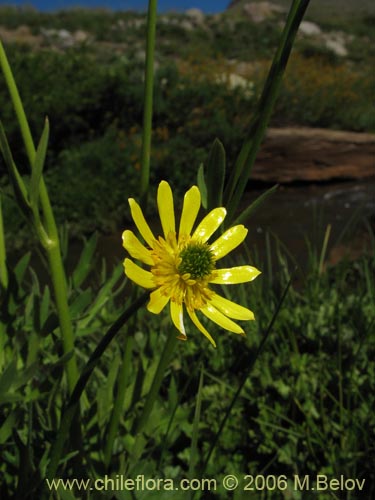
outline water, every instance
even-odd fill
[[[349,250],[349,256],[357,257],[368,237],[363,221],[366,218],[371,220],[375,219],[375,178],[366,181],[346,182],[331,184],[316,184],[296,186],[280,186],[276,192],[245,224],[249,231],[247,241],[251,249],[255,245],[260,254],[264,253],[265,247],[266,233],[269,232],[277,237],[302,266],[307,262],[307,251],[306,238],[320,249],[322,244],[327,225],[331,224],[331,234],[329,242],[329,252],[331,256],[337,254],[337,249],[342,248]],[[117,263],[125,258],[125,251],[121,245],[121,234],[125,226],[115,234],[101,237],[99,241],[99,252],[106,257],[111,264]],[[243,204],[244,208],[253,200],[266,189],[247,192]],[[154,221],[153,228],[157,231],[158,221]],[[344,230],[344,236],[338,241]]]

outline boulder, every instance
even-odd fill
[[[236,0],[233,0],[228,7],[228,9],[236,8],[241,9],[244,14],[250,18],[253,22],[258,23],[262,22],[272,16],[276,13],[285,12],[285,9],[281,6],[268,1],[256,2],[252,1],[244,2]]]
[[[322,34],[322,30],[321,29],[316,23],[308,21],[302,21],[300,24],[299,28],[299,32],[304,35],[309,36],[317,36]]]
[[[196,8],[191,8],[187,10],[186,9],[185,14],[186,16],[197,25],[201,25],[204,24],[205,19],[205,15],[204,14],[200,9]]]

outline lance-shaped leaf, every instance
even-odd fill
[[[84,246],[78,263],[73,273],[72,279],[74,288],[78,288],[83,282],[87,277],[92,268],[93,264],[93,259],[95,252],[98,238],[97,233],[94,233],[88,241],[84,241]]]
[[[28,194],[27,189],[20,174],[19,173],[14,161],[12,155],[6,136],[2,123],[0,121],[0,145],[1,151],[9,173],[10,178],[18,204],[25,216],[29,218],[31,214],[31,207],[28,198]]]
[[[197,182],[201,195],[201,201],[202,205],[206,210],[207,208],[207,187],[205,179],[204,170],[203,164],[200,164],[197,174]]]
[[[30,184],[30,203],[32,208],[35,213],[38,208],[40,185],[43,170],[45,162],[46,155],[49,137],[49,122],[47,117],[45,123],[41,137],[37,148],[36,153],[32,167],[32,170]]]
[[[223,144],[216,138],[213,143],[210,152],[207,163],[206,173],[207,183],[207,209],[210,210],[223,205],[223,191],[224,187],[226,155]]]

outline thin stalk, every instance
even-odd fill
[[[73,354],[66,364],[66,371],[68,383],[69,393],[72,393],[73,389],[78,378],[78,371],[74,349],[74,336],[69,307],[67,300],[67,286],[65,272],[63,266],[59,244],[57,241],[55,245],[47,249],[48,260],[54,292],[58,314],[64,354],[69,353]]]
[[[47,469],[46,478],[52,480],[56,475],[57,470],[63,450],[66,441],[75,415],[78,408],[80,399],[84,390],[93,371],[97,365],[102,355],[110,343],[118,332],[140,307],[144,305],[149,296],[149,292],[146,292],[128,307],[111,326],[94,351],[87,362],[74,388],[62,417],[56,439],[51,448],[50,455],[50,461]]]
[[[126,383],[129,377],[131,365],[131,356],[133,344],[133,338],[126,335],[123,359],[117,378],[118,386],[112,413],[110,419],[104,452],[104,461],[106,469],[109,467],[113,449],[113,445],[116,437],[123,408],[126,389]]]
[[[157,0],[149,0],[148,8],[147,25],[146,59],[145,64],[144,100],[143,125],[141,160],[140,196],[144,204],[147,199],[147,194],[149,186],[150,170],[151,133],[152,129],[153,97],[154,69],[154,61],[155,41],[157,6]]]
[[[326,256],[328,244],[329,239],[331,231],[331,224],[328,224],[325,232],[324,239],[319,261],[318,272],[319,276],[322,275],[324,268],[324,261]]]
[[[72,392],[76,381],[78,377],[78,372],[75,354],[74,353],[74,337],[73,330],[67,298],[67,294],[66,277],[61,255],[59,236],[56,225],[46,186],[42,177],[40,181],[40,200],[46,231],[48,236],[47,245],[45,239],[40,241],[47,253],[51,277],[53,285],[62,339],[64,354],[72,352],[72,357],[67,361],[66,368],[69,392]],[[0,63],[16,114],[31,168],[34,164],[36,152],[30,129],[22,103],[11,69],[1,42],[0,43]]]
[[[247,183],[258,151],[265,134],[281,84],[283,75],[288,61],[299,25],[309,4],[309,0],[294,0],[288,15],[285,27],[276,53],[273,60],[254,118],[249,134],[249,138],[244,144],[237,159],[236,164],[225,191],[225,203],[228,212],[225,223],[230,224],[238,207]]]

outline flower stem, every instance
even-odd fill
[[[54,216],[45,183],[43,177],[40,178],[40,200],[46,231],[48,237],[47,241],[40,238],[40,242],[46,250],[55,297],[63,345],[64,354],[72,352],[71,358],[67,361],[66,368],[69,392],[71,393],[78,377],[78,372],[75,354],[74,353],[74,339],[73,330],[67,298],[67,293],[66,278],[61,255],[59,238]],[[0,43],[0,63],[16,114],[27,154],[32,169],[34,164],[36,152],[30,129],[22,103],[11,69],[1,42]]]
[[[141,165],[140,196],[143,203],[146,203],[148,188],[149,188],[150,168],[151,135],[152,127],[153,97],[154,67],[155,36],[156,28],[157,0],[149,0],[147,22],[147,34],[146,53],[145,72],[144,95],[143,129],[142,140]]]

